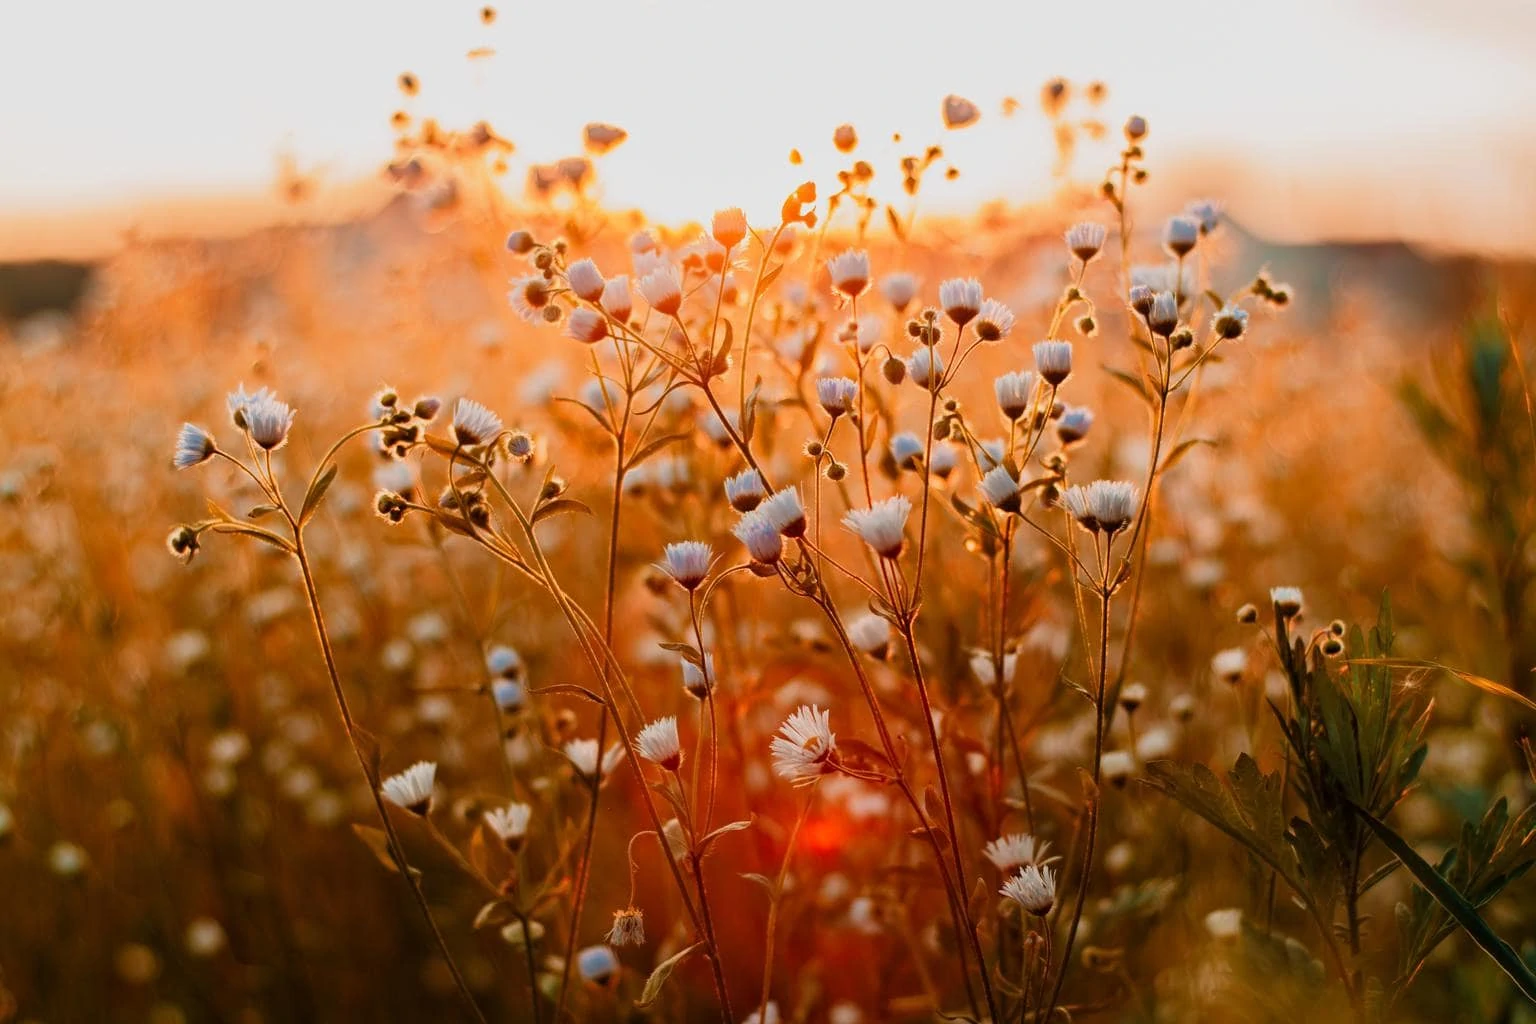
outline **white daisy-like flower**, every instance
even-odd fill
[[[391,803],[423,817],[430,811],[437,767],[434,762],[422,761],[414,764],[404,771],[385,779],[381,786],[381,792]]]
[[[598,742],[594,739],[577,739],[568,741],[563,748],[563,752],[580,776],[590,782],[599,775]],[[607,778],[623,757],[622,748],[616,744],[610,746],[601,758],[601,776]]]
[[[851,299],[856,298],[868,288],[871,277],[870,265],[867,253],[861,250],[850,249],[828,260],[826,266],[834,290]]]
[[[939,290],[940,305],[947,316],[958,326],[962,327],[977,317],[982,307],[983,299],[982,285],[976,278],[964,279],[948,279],[941,283]]]
[[[1090,262],[1101,252],[1107,237],[1107,229],[1102,223],[1082,222],[1073,225],[1065,234],[1064,238],[1068,249],[1075,257],[1084,263]]]
[[[924,452],[924,445],[914,432],[902,431],[892,436],[889,443],[891,456],[899,469],[913,470],[920,468]]]
[[[1009,420],[1017,420],[1029,410],[1032,401],[1036,378],[1032,371],[1012,371],[994,379],[994,393],[1000,409]]]
[[[849,640],[854,648],[881,660],[887,655],[893,632],[892,624],[886,619],[873,613],[866,612],[849,621],[846,628]]]
[[[492,675],[505,677],[509,679],[520,678],[524,670],[524,663],[519,653],[510,646],[498,644],[491,647],[486,654],[486,668]]]
[[[724,490],[728,501],[735,510],[743,513],[752,511],[759,505],[766,495],[766,488],[759,471],[749,468],[724,480]]]
[[[985,472],[1004,464],[1006,454],[1006,444],[1002,438],[994,438],[982,441],[978,445],[976,455],[981,468]]]
[[[1238,682],[1245,673],[1248,663],[1248,654],[1244,648],[1228,648],[1217,652],[1211,659],[1212,673],[1219,679],[1230,684]]]
[[[251,438],[258,446],[267,451],[279,449],[285,444],[296,414],[288,405],[264,388],[245,402],[242,412],[246,430]]]
[[[876,502],[871,508],[850,510],[843,518],[844,525],[855,533],[878,554],[883,558],[894,559],[900,555],[904,544],[905,525],[912,508],[911,501],[901,494]]]
[[[628,275],[620,275],[606,280],[599,302],[604,311],[621,323],[628,322],[632,310],[633,301],[630,289]]]
[[[637,734],[635,743],[637,754],[669,771],[676,772],[682,761],[682,755],[676,717],[668,716],[648,724]]]
[[[1087,434],[1095,418],[1090,408],[1082,406],[1074,406],[1066,409],[1056,423],[1056,434],[1063,445],[1072,444],[1082,440]]]
[[[640,278],[637,287],[641,295],[652,308],[665,316],[675,316],[680,309],[682,298],[681,278],[677,267],[670,263],[665,263]]]
[[[730,207],[714,213],[711,224],[711,232],[713,239],[728,250],[742,241],[748,233],[748,224],[744,212],[738,207]]]
[[[983,852],[998,870],[1006,874],[1027,865],[1045,865],[1055,859],[1046,856],[1050,844],[1026,833],[1012,833],[1000,837],[988,843]]]
[[[1100,769],[1102,777],[1114,785],[1123,787],[1135,771],[1135,757],[1129,750],[1111,750],[1103,753],[1100,762]]]
[[[1032,864],[1026,864],[1016,874],[1010,877],[999,891],[1001,895],[1014,901],[1027,912],[1036,916],[1043,917],[1048,914],[1054,905],[1056,893],[1056,879],[1053,869]]]
[[[1241,337],[1246,332],[1249,316],[1247,311],[1239,307],[1228,305],[1219,310],[1215,315],[1212,322],[1212,327],[1217,336],[1224,340],[1235,340]]]
[[[604,939],[611,947],[622,947],[628,945],[641,946],[645,943],[644,920],[643,910],[632,906],[614,912],[612,926]]]
[[[685,541],[665,545],[662,569],[676,582],[686,590],[691,591],[697,588],[707,576],[713,560],[713,551],[708,543],[697,541]]]
[[[1174,257],[1181,257],[1193,250],[1198,243],[1201,233],[1200,224],[1196,219],[1186,216],[1174,216],[1169,219],[1165,225],[1163,236],[1163,247]]]
[[[1186,206],[1184,213],[1198,223],[1202,235],[1208,234],[1214,231],[1221,223],[1223,208],[1219,201],[1209,199],[1191,200]]]
[[[503,808],[493,808],[485,812],[482,819],[494,835],[512,852],[516,852],[522,845],[526,837],[532,813],[531,805],[520,803],[512,803]]]
[[[914,384],[927,390],[936,390],[942,382],[944,371],[944,362],[936,348],[924,346],[918,348],[906,362],[907,373]]]
[[[795,785],[806,785],[816,780],[819,776],[835,771],[835,737],[830,728],[830,713],[813,706],[802,705],[780,726],[780,735],[773,738],[771,745],[773,768],[777,775]]]
[[[1241,934],[1243,915],[1240,908],[1224,908],[1209,912],[1204,919],[1205,928],[1214,940],[1225,942],[1235,941]]]
[[[1021,506],[1021,499],[1018,482],[1005,466],[997,466],[984,475],[980,483],[980,489],[986,501],[1004,512],[1016,512]]]
[[[982,303],[976,319],[975,331],[979,339],[985,342],[998,342],[1009,334],[1016,319],[1010,309],[997,300],[988,298]]]
[[[765,565],[774,565],[782,556],[782,535],[760,506],[744,515],[733,528],[733,533],[746,547],[753,561]]]
[[[576,955],[576,962],[578,973],[583,980],[596,985],[605,985],[619,974],[620,966],[617,956],[612,948],[607,945],[592,945],[579,950]]]
[[[960,461],[960,455],[958,449],[953,445],[946,443],[935,443],[932,447],[930,453],[930,470],[932,474],[940,479],[947,479],[958,466]]]
[[[701,701],[706,699],[715,688],[715,674],[712,653],[706,652],[703,657],[703,667],[687,659],[680,659],[684,689],[692,696]]]
[[[888,274],[880,283],[881,293],[898,314],[903,313],[916,296],[918,289],[918,282],[912,274],[903,272]]]
[[[534,324],[544,324],[543,310],[548,306],[551,299],[551,285],[539,274],[512,279],[509,285],[508,298],[510,304],[518,316],[526,322]]]
[[[526,702],[526,689],[521,683],[511,679],[497,679],[492,685],[492,695],[496,705],[503,712],[515,712],[521,709]]]
[[[1270,594],[1271,602],[1278,611],[1286,618],[1291,618],[1298,614],[1302,608],[1303,594],[1300,588],[1291,586],[1271,587]]]
[[[567,270],[567,281],[572,291],[580,298],[589,302],[597,302],[603,295],[606,283],[594,261],[588,258],[572,263]]]
[[[995,660],[992,652],[978,651],[970,656],[969,665],[973,674],[980,684],[986,687],[994,687],[998,683]],[[1007,683],[1012,681],[1016,672],[1018,660],[1017,652],[1004,652],[1002,660],[1002,682]]]
[[[797,487],[791,486],[777,491],[761,503],[756,512],[760,514],[784,536],[792,538],[803,536],[807,527],[806,515]]]
[[[608,321],[604,314],[589,308],[581,307],[572,311],[566,322],[564,333],[566,337],[585,344],[594,344],[608,336]]]
[[[1073,348],[1071,342],[1047,340],[1036,343],[1032,348],[1037,370],[1042,378],[1054,386],[1059,386],[1071,375]]]
[[[1129,482],[1098,480],[1089,484],[1070,487],[1062,496],[1066,506],[1080,526],[1092,533],[1103,531],[1112,535],[1127,526],[1135,515],[1137,507],[1137,488]]]
[[[186,469],[200,464],[211,458],[216,450],[216,444],[210,433],[191,423],[184,423],[179,432],[173,456],[173,464],[176,469]]]
[[[466,398],[460,398],[455,405],[452,427],[454,435],[460,445],[475,446],[489,443],[501,433],[503,426],[501,418],[479,402]]]
[[[1148,325],[1153,333],[1166,338],[1177,328],[1179,320],[1179,307],[1177,299],[1172,292],[1162,291],[1154,294],[1151,310],[1146,314]]]
[[[247,393],[242,382],[234,392],[229,393],[227,397],[227,407],[234,425],[239,429],[243,431],[248,429],[247,421],[245,417],[245,410],[251,403],[267,399],[271,397],[270,389],[263,387],[252,393]]]
[[[824,377],[818,379],[816,383],[817,397],[823,409],[834,418],[849,412],[857,405],[858,385],[855,380],[845,377]]]

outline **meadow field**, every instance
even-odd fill
[[[866,161],[855,124],[824,133],[841,171],[817,180],[787,160],[777,216],[704,209],[686,224],[603,203],[603,159],[625,132],[594,122],[581,156],[506,171],[511,147],[494,129],[398,115],[383,204],[338,222],[309,217],[302,182],[291,182],[290,213],[249,234],[130,238],[91,266],[77,304],[7,321],[0,342],[0,1021],[894,1021],[1536,1022],[1536,756],[1531,752],[1536,425],[1530,384],[1536,273],[1527,261],[1386,244],[1286,245],[1259,237],[1213,195],[1168,196],[1156,125],[1086,83],[1054,82],[1040,92],[1063,161],[1049,201],[927,213],[923,189],[952,172],[944,140],[979,114],[959,96],[899,163]],[[1103,169],[1071,154],[1077,131],[1112,156]]]

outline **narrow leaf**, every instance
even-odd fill
[[[634,1004],[636,1008],[645,1009],[652,1005],[658,997],[663,986],[677,966],[690,955],[704,945],[701,941],[687,947],[656,965],[646,982],[641,994]]]
[[[324,496],[338,474],[338,466],[333,463],[326,470],[313,480],[305,496],[301,509],[299,519],[301,523],[306,522],[315,512]]]

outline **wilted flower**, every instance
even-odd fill
[[[567,280],[572,291],[580,298],[589,302],[597,302],[603,295],[606,282],[592,259],[582,259],[570,265],[567,270]]]
[[[847,413],[854,408],[858,395],[858,383],[852,379],[845,377],[824,377],[817,380],[816,387],[818,400],[825,411],[834,418]]]
[[[502,427],[501,419],[482,404],[467,398],[460,398],[455,405],[453,424],[453,432],[459,444],[469,446],[487,444],[500,434]]]
[[[696,541],[686,541],[665,545],[662,569],[686,590],[691,591],[697,588],[707,576],[713,559],[712,548],[707,543]]]
[[[1070,342],[1047,340],[1036,343],[1032,348],[1037,370],[1042,378],[1054,386],[1059,386],[1071,375],[1073,350]]]
[[[835,771],[835,736],[830,729],[829,713],[814,706],[802,705],[782,724],[779,731],[781,735],[773,738],[771,748],[774,772],[794,785],[806,785],[816,780],[819,776]]]
[[[1137,490],[1133,484],[1120,481],[1097,480],[1087,485],[1072,486],[1062,496],[1068,510],[1082,527],[1096,534],[1101,530],[1112,535],[1128,525],[1136,513]]]
[[[641,277],[637,284],[640,294],[653,309],[665,316],[676,316],[681,306],[682,296],[681,279],[677,267],[670,263],[665,263]]]
[[[766,490],[760,473],[755,469],[750,468],[725,479],[724,488],[727,500],[736,511],[745,513],[751,511],[757,507],[766,495]]]
[[[998,838],[988,843],[984,850],[984,854],[998,870],[1005,873],[1027,865],[1044,865],[1055,859],[1046,857],[1050,842],[1037,841],[1035,837],[1026,833],[1011,833]]]
[[[615,947],[622,947],[626,945],[642,946],[645,941],[643,910],[631,906],[614,913],[612,926],[605,938],[608,944]]]
[[[881,293],[898,313],[903,313],[917,295],[918,285],[916,278],[911,273],[899,272],[885,276],[880,283]]]
[[[430,810],[437,766],[434,762],[422,761],[414,764],[406,770],[383,781],[381,790],[386,799],[398,806],[420,816],[425,816]]]
[[[1007,336],[1014,324],[1014,315],[1006,306],[994,299],[989,298],[982,303],[977,317],[975,330],[978,338],[985,342],[996,342]]]
[[[1102,249],[1107,237],[1107,230],[1104,225],[1090,222],[1081,222],[1073,225],[1065,234],[1065,242],[1070,252],[1082,262],[1087,263],[1096,257]]]
[[[682,754],[675,715],[656,720],[644,727],[636,737],[636,750],[643,757],[669,771],[676,771],[681,764]]]
[[[870,266],[867,252],[850,249],[828,260],[826,264],[833,289],[851,299],[856,298],[868,288],[871,276]]]
[[[1042,917],[1048,914],[1054,905],[1056,889],[1056,879],[1053,871],[1050,867],[1042,868],[1034,864],[1026,864],[1017,873],[1008,879],[1000,890],[1000,894],[1014,901],[1028,913]]]
[[[512,803],[503,808],[493,808],[485,812],[482,819],[495,836],[506,846],[508,850],[515,853],[521,846],[526,836],[532,812],[531,805],[520,803]]]
[[[850,510],[843,518],[844,525],[854,532],[883,558],[894,559],[900,555],[904,542],[904,527],[912,508],[910,500],[901,494],[876,502],[871,508]]]
[[[940,304],[944,312],[957,326],[962,327],[977,317],[982,307],[982,286],[977,279],[957,279],[948,279],[941,283],[939,291]]]
[[[173,466],[178,469],[184,469],[198,465],[212,457],[216,449],[216,444],[212,436],[206,431],[190,423],[184,423],[178,435],[173,458]]]

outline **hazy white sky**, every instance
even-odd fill
[[[389,114],[402,104],[394,79],[406,68],[420,76],[423,91],[406,108],[460,127],[484,117],[518,144],[516,167],[576,151],[583,122],[602,119],[626,126],[633,136],[604,166],[607,197],[672,217],[699,215],[733,201],[767,212],[803,172],[784,161],[791,145],[825,168],[833,125],[852,120],[870,141],[902,129],[910,142],[943,141],[966,173],[939,201],[1040,193],[1050,161],[1036,91],[1052,75],[1108,81],[1114,121],[1134,109],[1152,120],[1152,159],[1229,153],[1301,173],[1329,167],[1378,168],[1408,189],[1462,180],[1482,189],[1507,187],[1498,154],[1529,142],[1536,116],[1536,4],[1525,0],[1289,0],[1166,0],[1156,3],[939,0],[908,2],[637,0],[495,4],[500,17],[487,28],[469,0],[0,0],[0,211],[32,211],[266,185],[281,150],[336,180],[370,172],[390,154]],[[949,91],[973,98],[984,111],[981,125],[943,136],[937,111]],[[998,105],[1010,93],[1026,102],[1021,115],[1005,121]],[[468,50],[494,46],[493,58],[469,61]]]

